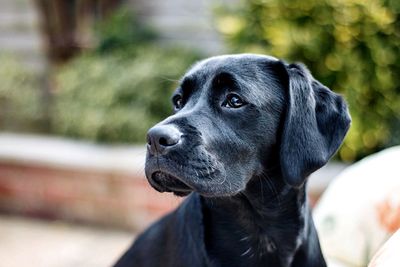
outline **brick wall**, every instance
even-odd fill
[[[101,171],[64,169],[45,166],[37,166],[26,164],[0,163],[0,211],[16,213],[31,216],[93,223],[135,229],[141,229],[152,221],[174,208],[180,203],[180,199],[169,194],[161,194],[152,189],[142,175],[115,173]]]
[[[59,219],[119,227],[136,230],[140,230],[156,219],[175,208],[182,199],[169,194],[161,194],[151,188],[144,176],[142,168],[143,164],[133,160],[126,162],[129,169],[121,165],[122,158],[116,155],[115,151],[103,147],[99,152],[94,144],[92,150],[87,149],[88,144],[81,144],[65,140],[65,145],[60,147],[59,143],[44,144],[46,138],[16,136],[7,146],[1,144],[2,135],[0,133],[0,212],[15,213],[30,216],[54,219]],[[72,158],[68,164],[59,164],[69,157],[81,159],[87,157],[87,164],[74,164]],[[107,153],[120,163],[111,163],[112,167],[103,165],[102,161],[110,162],[110,158],[103,158]],[[14,150],[23,149],[24,157],[9,150],[14,143],[20,143]],[[144,151],[138,154],[135,149],[131,158],[144,156]],[[50,156],[53,152],[53,159],[46,159],[45,153]],[[28,152],[34,148],[41,154]],[[92,157],[103,157],[101,160],[96,160]],[[71,145],[74,151],[67,152]],[[130,155],[125,150],[123,157]],[[5,138],[3,144],[11,138]],[[70,155],[60,156],[66,153]]]
[[[174,196],[169,193],[158,193],[150,186],[144,176],[143,170],[145,154],[144,146],[136,147],[119,147],[103,146],[51,137],[8,134],[0,133],[0,212],[5,212],[52,219],[58,219],[126,228],[136,230],[141,230],[155,220],[178,206],[182,199]],[[313,205],[335,175],[346,166],[332,163],[313,175],[309,181],[309,195]]]

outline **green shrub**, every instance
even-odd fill
[[[96,28],[98,46],[91,51],[76,58],[59,71],[56,78],[57,89],[54,98],[54,108],[52,124],[54,133],[72,137],[88,139],[103,142],[144,142],[147,129],[165,117],[172,112],[172,106],[170,100],[171,93],[176,85],[176,80],[182,75],[186,68],[198,58],[197,53],[186,49],[161,46],[154,31],[139,23],[131,13],[125,10],[120,10]]]
[[[15,131],[39,131],[43,112],[41,108],[41,93],[39,90],[39,83],[37,78],[32,72],[24,68],[23,64],[10,55],[0,54],[0,126],[0,130]]]
[[[388,146],[400,143],[400,46],[400,5],[398,1],[368,0],[341,0],[313,1],[293,0],[289,1],[271,0],[248,0],[233,9],[222,8],[218,10],[219,17],[217,21],[219,29],[225,36],[228,43],[233,51],[238,52],[248,51],[269,54],[291,61],[302,61],[308,66],[316,78],[334,90],[343,93],[348,101],[353,121],[351,129],[339,154],[340,158],[349,161],[357,159]]]
[[[133,52],[135,47],[139,47],[156,42],[159,39],[156,31],[147,25],[140,22],[132,11],[126,8],[122,8],[115,11],[109,18],[95,26],[94,31],[98,41],[98,44],[95,52],[102,54],[109,53],[115,51]]]
[[[168,49],[151,46],[140,48],[136,56],[131,58],[127,57],[123,54],[97,55],[86,55],[76,59],[62,70],[57,77],[58,89],[55,98],[56,102],[53,125],[56,132],[63,135],[105,142],[145,142],[145,134],[149,127],[168,115],[173,110],[170,101],[170,95],[176,83],[170,78],[178,78],[194,59],[192,54],[183,50]]]

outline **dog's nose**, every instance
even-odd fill
[[[167,152],[171,148],[177,145],[181,138],[182,133],[176,128],[170,125],[163,125],[159,126],[155,126],[150,129],[147,134],[147,141],[150,154],[163,154]]]

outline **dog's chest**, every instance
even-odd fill
[[[223,248],[215,248],[214,252],[211,258],[213,258],[214,266],[223,267],[230,267],[234,266],[239,267],[246,267],[251,266],[256,267],[260,266],[284,267],[289,267],[290,265],[289,257],[282,255],[275,241],[266,234],[259,234],[261,235],[244,236],[235,241],[223,242],[225,244]]]
[[[268,235],[264,234],[261,234],[257,235],[249,235],[242,238],[238,241],[242,242],[245,247],[249,247],[241,254],[241,257],[247,257],[245,256],[253,257],[258,256],[256,257],[261,257],[268,254],[272,254],[276,252],[277,248],[275,243]]]

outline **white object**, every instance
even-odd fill
[[[328,261],[328,266],[355,267],[367,266],[372,257],[382,245],[400,226],[400,145],[368,157],[354,164],[343,171],[329,186],[314,211],[315,223],[318,231],[323,252]]]

